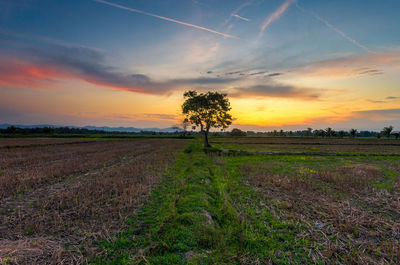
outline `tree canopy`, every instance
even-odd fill
[[[205,147],[209,147],[208,136],[209,130],[212,128],[217,128],[226,129],[232,122],[232,116],[228,113],[231,109],[229,101],[226,94],[215,92],[199,93],[196,91],[188,91],[184,93],[185,101],[182,106],[182,112],[185,116],[184,122],[188,122],[192,124],[193,130],[199,127],[204,136],[204,143]]]

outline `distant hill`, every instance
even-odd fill
[[[14,126],[22,129],[41,128],[47,127],[56,128],[64,127],[82,129],[95,130],[99,130],[107,132],[117,132],[134,133],[138,133],[142,131],[163,132],[167,133],[170,132],[180,131],[183,129],[178,129],[170,127],[166,128],[146,128],[124,127],[115,127],[101,126],[103,127],[97,126],[59,126],[47,124],[35,125],[29,125],[9,124],[0,124],[0,129],[6,129],[11,126]]]

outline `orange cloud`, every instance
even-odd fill
[[[362,99],[362,101],[363,101],[371,103],[386,103],[386,101],[380,100],[376,100],[366,99]]]
[[[143,92],[143,88],[137,87],[139,88],[130,87],[122,85],[119,86],[110,84],[105,80],[95,80],[97,79],[83,73],[79,73],[71,69],[68,70],[56,65],[51,65],[47,66],[31,62],[13,58],[2,58],[2,62],[0,64],[0,86],[31,88],[46,89],[62,87],[62,81],[69,80],[73,80],[84,81],[91,84],[116,89],[127,90],[137,92]]]
[[[211,85],[219,87],[241,81],[236,78],[208,77],[204,77],[180,79],[173,79],[160,82],[152,81],[148,76],[139,74],[126,74],[116,71],[96,62],[89,62],[73,61],[73,56],[71,53],[69,60],[66,64],[64,58],[57,58],[57,61],[45,60],[46,65],[42,62],[30,62],[12,58],[6,58],[0,61],[0,86],[32,88],[47,89],[64,87],[65,81],[77,81],[84,82],[103,87],[146,94],[165,94],[177,89],[183,89],[189,86],[194,86],[198,89],[202,89]],[[271,97],[307,100],[316,100],[320,97],[320,93],[314,89],[296,87],[270,81],[262,83],[264,85],[250,85],[238,86],[231,88],[229,92],[230,96],[239,98],[254,97],[260,98]]]
[[[11,59],[6,60],[2,60],[2,63],[0,65],[0,85],[5,86],[19,87],[40,88],[47,88],[56,86],[57,82],[56,81],[60,79],[67,79],[73,77],[70,74],[55,68],[51,66],[43,66],[35,65],[29,62]]]
[[[233,78],[220,78],[204,77],[168,80],[160,82],[153,81],[150,77],[142,74],[129,74],[121,72],[114,68],[104,64],[101,60],[98,60],[98,53],[86,58],[82,58],[79,52],[75,54],[72,49],[69,53],[56,54],[56,56],[43,53],[39,59],[35,59],[31,61],[6,57],[0,55],[0,85],[12,87],[37,88],[57,88],[62,86],[68,80],[75,80],[92,84],[98,86],[146,94],[164,94],[169,93],[173,90],[193,86],[201,87],[207,85],[220,85],[237,81]],[[83,55],[87,54],[86,50]]]
[[[362,118],[366,118],[372,121],[388,121],[399,120],[400,118],[400,110],[399,108],[395,108],[393,109],[377,109],[360,111],[356,111],[352,113],[354,118],[355,117]]]
[[[333,124],[337,123],[346,122],[350,120],[352,116],[346,115],[328,116],[324,116],[320,114],[314,117],[309,117],[305,116],[292,118],[290,117],[280,117],[279,119],[275,119],[270,121],[256,121],[252,122],[250,121],[246,121],[243,123],[234,123],[234,125],[245,126],[249,126],[268,129],[275,128],[291,127],[296,128],[315,126],[317,124],[326,123]]]
[[[297,87],[289,85],[272,82],[264,82],[264,85],[259,85],[240,87],[236,87],[231,90],[228,94],[233,97],[240,98],[252,97],[261,98],[265,98],[269,97],[291,99],[311,100],[315,100],[319,99],[320,95],[318,91],[314,89]]]

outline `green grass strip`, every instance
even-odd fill
[[[300,228],[299,224],[281,221],[272,215],[266,208],[261,206],[258,195],[248,186],[243,184],[235,164],[219,164],[213,163],[213,157],[209,156],[201,149],[199,141],[193,141],[183,151],[176,164],[167,174],[163,182],[153,193],[138,215],[134,216],[128,221],[130,228],[126,232],[119,234],[116,240],[102,242],[101,249],[103,256],[91,260],[96,264],[258,264],[263,264],[271,262],[275,264],[311,264],[307,254],[308,241],[297,237]]]

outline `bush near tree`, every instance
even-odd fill
[[[242,136],[246,136],[247,134],[247,133],[237,128],[236,128],[232,129],[232,130],[230,134],[232,136],[238,136],[238,137]]]

